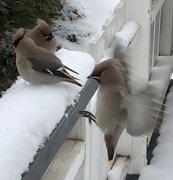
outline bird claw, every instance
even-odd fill
[[[79,114],[80,112],[81,117],[85,117],[89,119],[89,123],[91,126],[92,122],[92,121],[96,123],[96,119],[95,121],[96,118],[95,117],[91,112],[87,111],[79,111]]]

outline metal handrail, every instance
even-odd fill
[[[59,150],[77,121],[79,119],[80,115],[78,112],[85,109],[85,108],[91,99],[97,89],[99,85],[99,83],[94,79],[89,79],[86,84],[82,91],[80,92],[80,96],[78,102],[76,102],[75,106],[71,106],[67,109],[65,113],[68,113],[68,119],[64,116],[61,120],[60,122],[55,129],[54,129],[49,138],[45,143],[43,148],[38,150],[37,154],[35,155],[34,160],[29,166],[29,171],[23,174],[22,175],[22,180],[36,180],[41,179],[41,178]]]

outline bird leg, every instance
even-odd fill
[[[95,117],[91,112],[87,111],[79,111],[79,114],[80,112],[81,117],[85,117],[89,119],[89,123],[91,126],[92,122],[92,121],[96,123],[96,119],[95,121],[96,118]]]

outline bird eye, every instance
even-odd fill
[[[52,33],[48,35],[44,34],[39,28],[39,30],[42,36],[44,36],[46,39],[46,41],[51,41],[53,39],[51,38],[55,38],[54,37]]]
[[[54,36],[47,36],[46,39],[46,41],[51,41],[53,37]]]

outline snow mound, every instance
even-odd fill
[[[40,85],[31,84],[25,81],[20,77],[18,79],[10,89],[8,89],[0,100],[0,142],[1,146],[0,151],[0,180],[17,180],[21,179],[21,174],[28,170],[29,163],[33,161],[33,157],[37,152],[38,149],[43,147],[45,141],[62,118],[67,107],[74,104],[74,100],[78,98],[78,94],[81,90],[81,87],[66,82],[54,84]],[[94,67],[95,63],[94,59],[90,55],[86,53],[74,51],[69,51],[65,49],[62,49],[55,53],[62,61],[63,63],[79,73],[78,78],[81,80],[80,83],[85,84],[87,80],[87,76],[91,73]],[[77,74],[72,74],[75,76]]]

